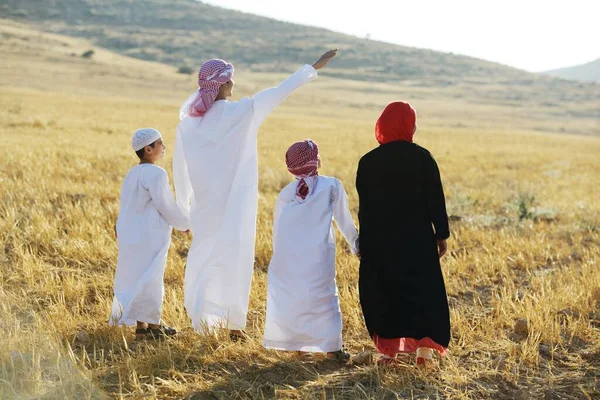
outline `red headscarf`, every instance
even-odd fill
[[[198,74],[198,85],[199,87],[197,96],[190,106],[189,115],[193,117],[201,117],[209,110],[219,93],[220,87],[231,79],[234,73],[234,68],[232,64],[220,59],[213,59],[204,63],[201,67]]]
[[[298,197],[304,200],[309,194],[313,182],[307,182],[306,178],[313,177],[318,175],[319,152],[317,144],[313,141],[309,139],[304,141],[295,143],[286,151],[286,162],[289,172],[296,176],[299,180],[296,193]]]
[[[377,140],[381,145],[395,141],[402,141],[413,142],[414,131],[416,124],[416,112],[410,104],[403,102],[393,102],[386,107],[376,123],[375,134]]]

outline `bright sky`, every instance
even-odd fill
[[[535,72],[581,64],[600,58],[600,0],[355,0],[201,0],[206,3],[296,23],[321,27],[361,37],[368,35],[373,39],[414,47],[457,53],[497,62]]]

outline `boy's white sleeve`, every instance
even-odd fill
[[[335,192],[333,202],[333,215],[337,226],[351,248],[352,254],[356,254],[359,252],[358,241],[359,236],[349,209],[348,198],[342,183],[336,180]]]
[[[177,204],[185,216],[189,218],[190,214],[191,204],[193,192],[190,179],[182,141],[181,133],[177,127],[173,159],[173,176],[175,189],[177,200]]]
[[[279,224],[281,216],[282,211],[284,207],[284,202],[281,198],[281,196],[278,196],[276,203],[274,215],[273,230],[272,236],[273,236],[272,240],[273,246],[273,251],[275,251],[277,236],[279,228]]]
[[[161,171],[150,183],[149,181],[148,189],[154,205],[167,222],[176,229],[182,231],[191,230],[191,221],[185,216],[177,205],[174,197],[169,185],[167,173],[165,171]]]

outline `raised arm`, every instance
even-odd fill
[[[290,94],[301,86],[317,78],[317,70],[326,66],[329,61],[335,57],[337,53],[337,49],[329,51],[322,55],[320,59],[312,65],[305,65],[277,86],[263,90],[254,96],[254,107],[255,123],[260,125],[273,109],[283,102]]]
[[[177,204],[185,216],[189,218],[191,205],[191,201],[193,192],[186,161],[181,134],[178,126],[177,131],[173,159],[173,177],[177,200]]]
[[[347,195],[342,183],[336,180],[336,186],[334,191],[333,206],[333,216],[337,226],[351,248],[352,253],[356,255],[359,251],[358,244],[358,239],[359,235],[350,212]]]

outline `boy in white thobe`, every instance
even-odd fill
[[[109,324],[114,325],[137,325],[136,334],[137,339],[146,337],[157,338],[174,335],[176,330],[160,324],[164,289],[163,277],[171,238],[172,226],[181,231],[187,231],[192,228],[189,219],[184,216],[178,207],[170,188],[166,171],[155,164],[158,160],[163,158],[166,148],[158,131],[151,128],[137,130],[132,138],[132,147],[140,159],[140,163],[129,171],[123,182],[120,200],[120,210],[116,227],[118,247],[118,259],[114,285],[114,298]]]
[[[342,322],[335,276],[335,236],[332,223],[333,219],[351,248],[353,255],[358,253],[358,233],[349,210],[347,196],[342,183],[334,177],[319,176],[317,171],[320,164],[317,144],[310,140],[293,144],[286,154],[287,169],[298,178],[282,190],[277,200],[273,230],[273,255],[268,271],[267,308],[263,346],[272,349],[306,352],[326,352],[330,358],[346,361],[350,356],[342,350]]]

